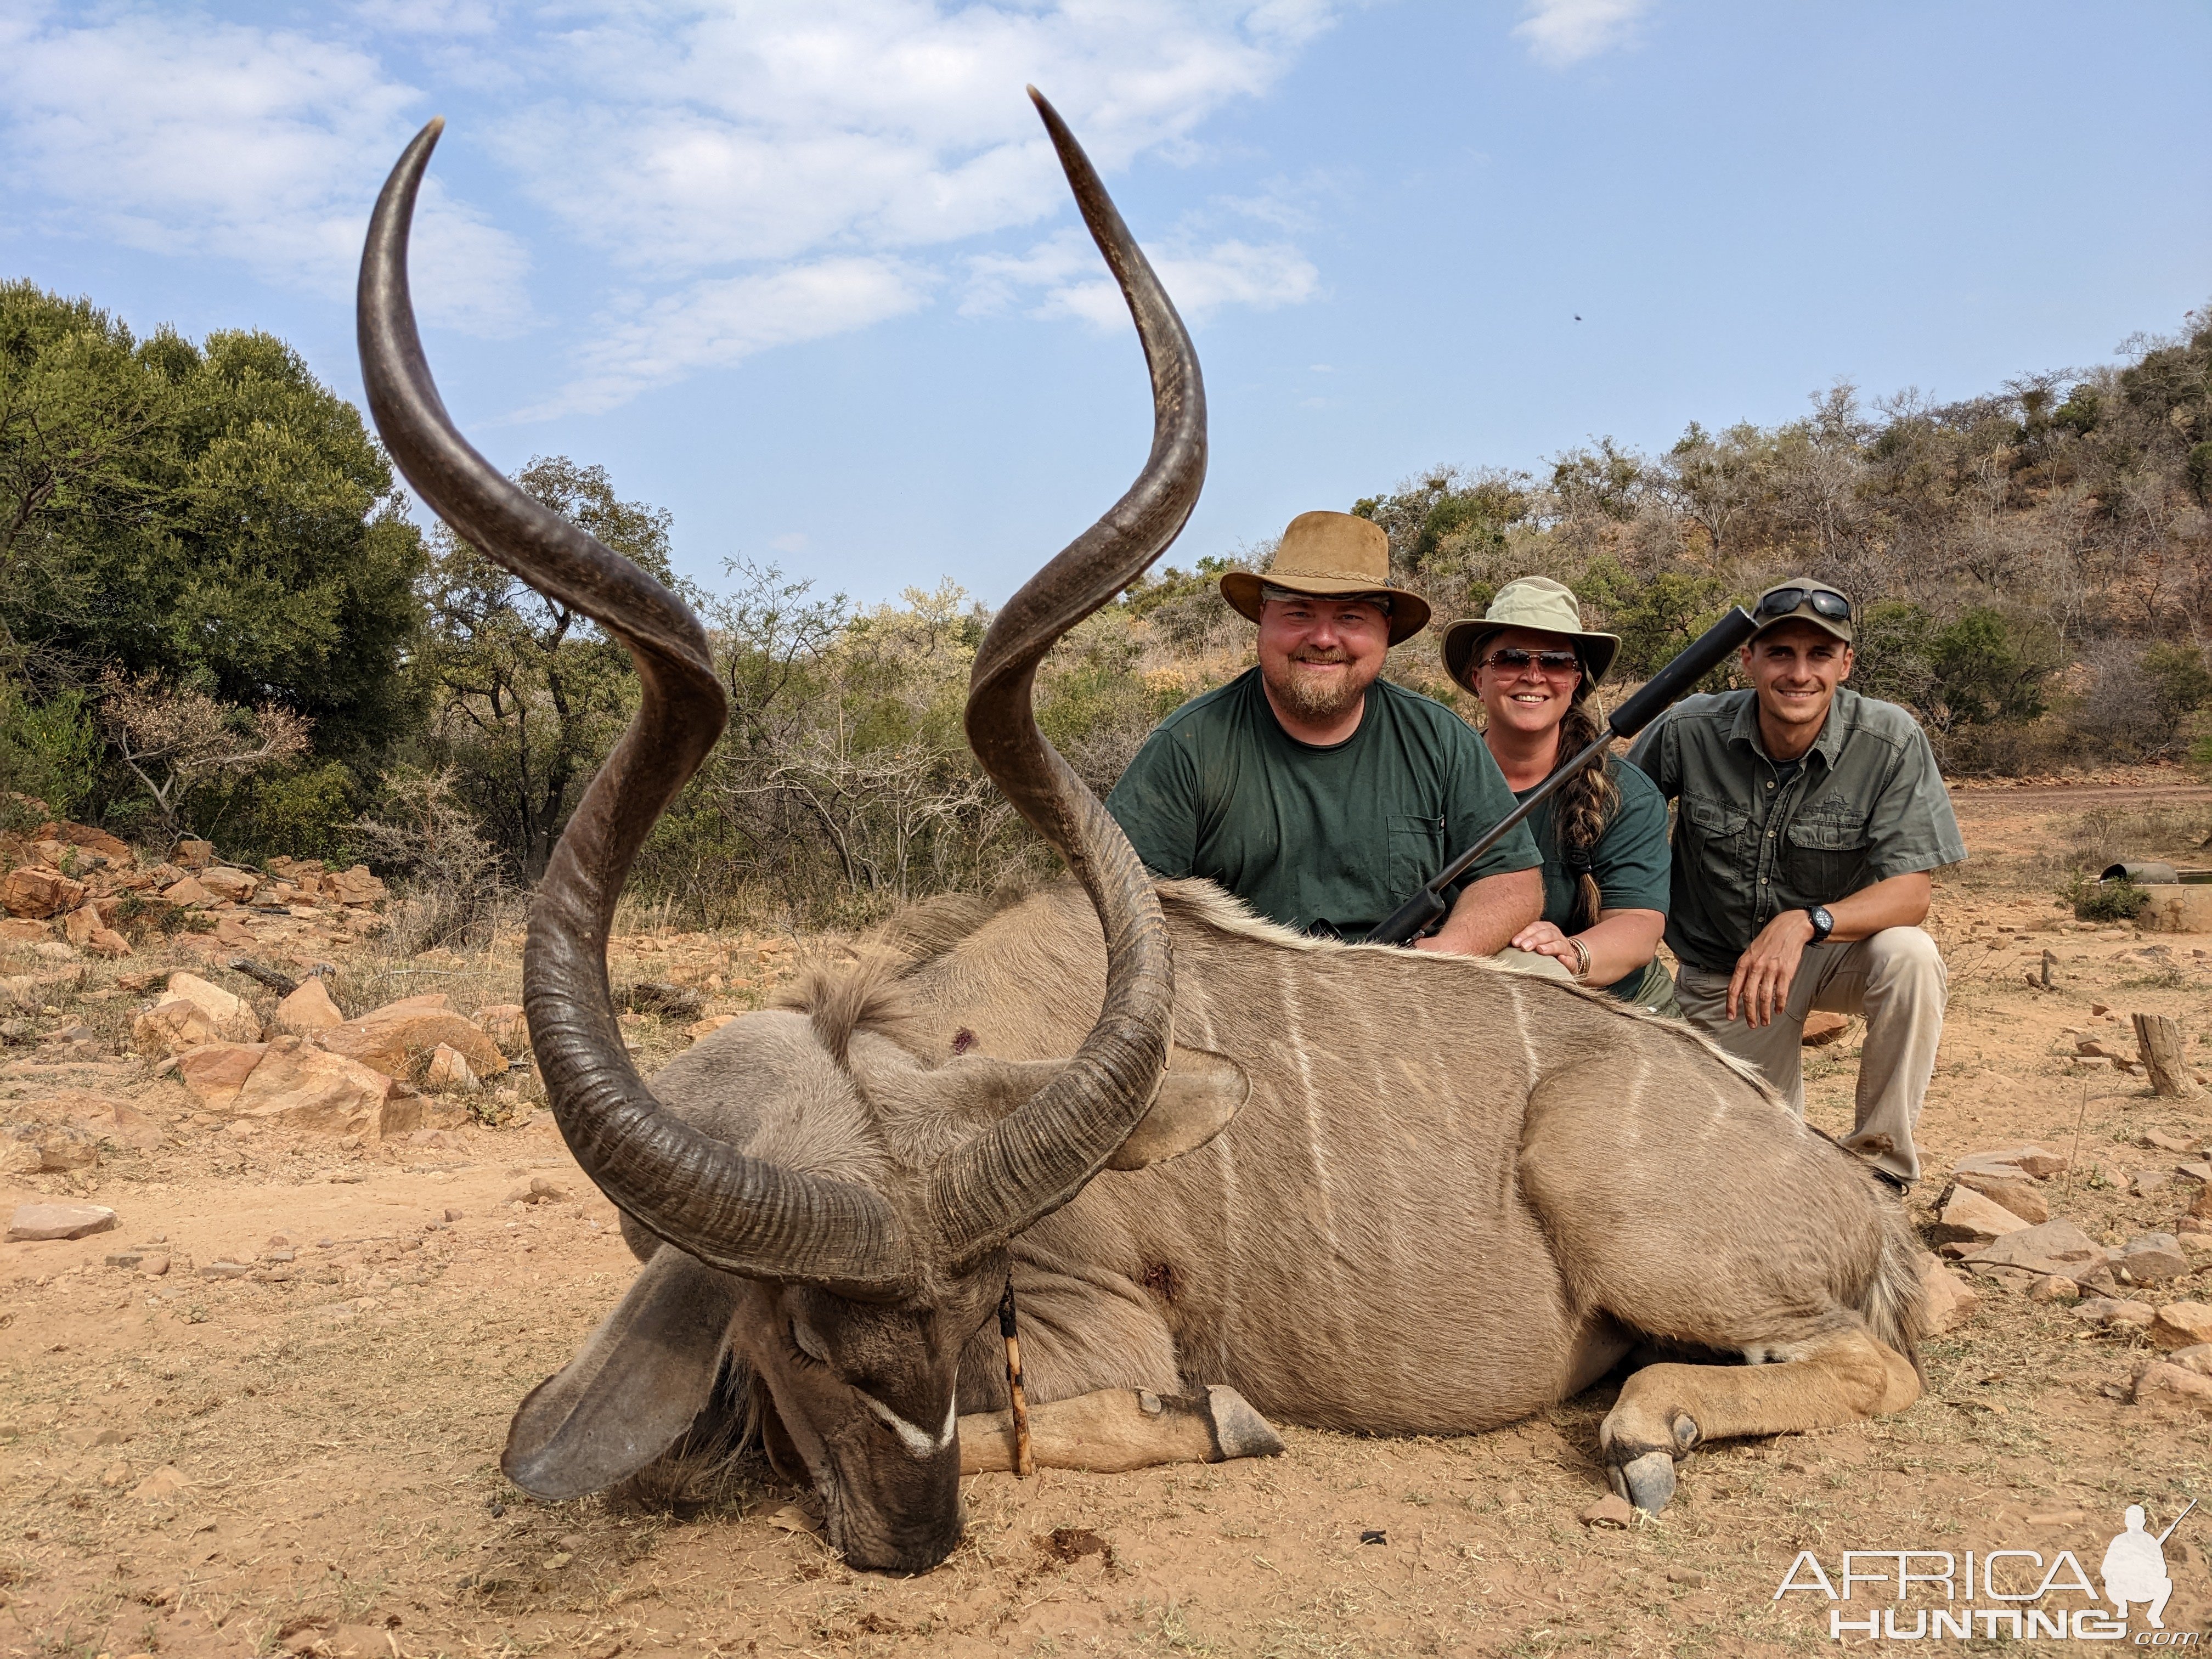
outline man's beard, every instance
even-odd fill
[[[1279,674],[1267,674],[1266,684],[1278,702],[1297,718],[1316,722],[1334,720],[1358,704],[1374,676],[1362,676],[1355,665],[1342,674],[1324,676],[1300,671],[1300,663],[1352,665],[1351,654],[1341,650],[1332,652],[1308,652],[1291,657]]]

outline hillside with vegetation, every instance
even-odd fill
[[[185,832],[215,838],[234,859],[363,860],[425,896],[405,915],[424,945],[467,936],[535,876],[636,696],[627,656],[586,621],[539,598],[440,525],[416,525],[361,412],[317,381],[285,343],[256,331],[139,337],[94,304],[0,283],[0,793],[16,830],[49,816],[86,821],[158,850]],[[2050,772],[2115,760],[2211,760],[2212,310],[2170,337],[2131,341],[2114,367],[2024,377],[1983,397],[1940,405],[1912,392],[1869,404],[1840,382],[1781,427],[1692,425],[1664,454],[1642,455],[1602,440],[1533,472],[1442,465],[1352,506],[1389,532],[1397,576],[1448,617],[1477,611],[1505,580],[1543,573],[1573,585],[1592,624],[1622,635],[1621,686],[1659,666],[1729,605],[1797,573],[1834,583],[1862,604],[1861,688],[1914,708],[1953,774]],[[968,668],[989,617],[951,579],[889,605],[860,606],[732,552],[711,588],[680,584],[707,623],[732,710],[729,732],[647,848],[640,896],[702,921],[859,921],[920,893],[991,885],[1042,866],[1038,847],[973,764],[959,731]],[[1266,543],[1149,577],[1066,641],[1042,677],[1040,720],[1083,775],[1103,791],[1162,714],[1249,664],[1250,629],[1214,592],[1223,568],[1265,560]],[[663,579],[672,580],[670,515],[622,496],[603,467],[551,456],[523,469],[522,487]],[[1394,653],[1393,675],[1462,707],[1435,660],[1432,633]]]

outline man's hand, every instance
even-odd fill
[[[1727,1018],[1735,1020],[1741,1003],[1747,1023],[1754,1029],[1766,1025],[1784,1009],[1805,949],[1814,933],[1811,918],[1803,909],[1793,909],[1778,914],[1763,928],[1738,961],[1729,984],[1726,1006]]]
[[[1490,956],[1503,949],[1519,932],[1541,917],[1543,890],[1540,866],[1533,868],[1479,878],[1462,890],[1444,925],[1434,935],[1413,942],[1416,949],[1474,956]]]

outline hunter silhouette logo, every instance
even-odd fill
[[[2136,1646],[2194,1646],[2203,1638],[2198,1632],[2168,1632],[2162,1617],[2175,1587],[2166,1568],[2163,1547],[2197,1503],[2192,1498],[2161,1533],[2148,1531],[2145,1508],[2132,1504],[2123,1512],[2124,1530],[2109,1540],[2099,1567],[2103,1595],[2075,1552],[2004,1548],[1955,1553],[1917,1548],[1844,1551],[1832,1577],[1813,1550],[1800,1550],[1773,1595],[1778,1602],[1793,1592],[1809,1593],[1827,1601],[1830,1638],[1859,1635],[1878,1639],[1974,1638],[2121,1640],[2129,1637],[2131,1610],[2140,1607],[2148,1628],[2133,1638]]]
[[[2196,1504],[2192,1498],[2165,1531],[2154,1537],[2145,1530],[2145,1510],[2139,1505],[2130,1505],[2124,1513],[2125,1530],[2111,1540],[2100,1567],[2107,1600],[2117,1608],[2118,1619],[2127,1620],[2130,1602],[2145,1602],[2147,1620],[2154,1629],[2164,1630],[2162,1614],[2173,1587],[2166,1568],[2162,1547]]]

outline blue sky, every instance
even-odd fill
[[[15,1],[0,10],[0,270],[106,304],[138,329],[259,326],[289,338],[331,385],[356,397],[349,288],[367,206],[405,137],[433,112],[449,118],[418,231],[416,286],[445,398],[482,448],[510,469],[542,452],[606,464],[620,492],[673,510],[679,563],[708,584],[739,553],[872,601],[950,575],[994,604],[1115,498],[1143,457],[1149,416],[1140,362],[1021,92],[1035,80],[1072,120],[1193,323],[1210,392],[1213,460],[1206,495],[1171,562],[1259,542],[1306,507],[1346,506],[1435,462],[1528,467],[1599,434],[1661,447],[1687,423],[1791,419],[1832,380],[1960,398],[2025,373],[2105,362],[2136,331],[2168,331],[2212,292],[2212,7],[2173,3],[1726,4],[1675,0],[740,0],[594,4],[480,0],[147,6]]]

